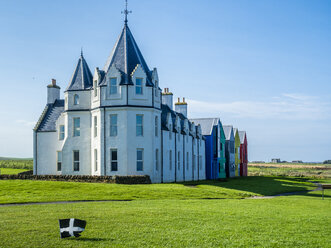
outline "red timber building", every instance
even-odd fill
[[[239,131],[240,143],[240,176],[247,176],[247,167],[248,163],[247,142],[246,131]]]

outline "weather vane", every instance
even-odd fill
[[[125,10],[120,13],[123,13],[125,16],[125,23],[126,25],[128,21],[127,18],[128,14],[132,13],[132,11],[128,11],[128,1],[126,0],[125,3]]]

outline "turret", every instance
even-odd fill
[[[162,91],[162,104],[169,106],[170,109],[173,110],[173,93],[169,92],[169,88],[165,88],[164,91],[163,93]]]
[[[175,103],[175,111],[182,114],[186,117],[187,117],[187,102],[186,104],[185,99],[184,97],[182,102],[181,103],[180,98],[178,98],[178,102]]]
[[[56,101],[54,100],[60,99],[60,88],[57,84],[56,86],[56,80],[54,79],[52,79],[52,83],[47,86],[47,104],[52,104]]]

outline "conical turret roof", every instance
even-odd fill
[[[76,67],[68,87],[67,87],[66,91],[83,90],[89,89],[92,87],[93,83],[93,77],[85,59],[84,58],[82,52],[81,55],[79,59]]]
[[[130,30],[126,22],[124,27],[105,65],[104,70],[107,73],[112,65],[117,68],[122,74],[122,78],[121,85],[133,84],[131,78],[131,74],[139,63],[147,75],[146,86],[153,86],[151,78],[151,72],[148,67],[140,51]]]

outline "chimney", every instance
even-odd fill
[[[54,100],[60,99],[60,88],[57,84],[56,86],[56,80],[54,79],[52,79],[52,83],[47,86],[47,104],[52,104],[56,101]]]
[[[170,91],[169,93],[169,88],[164,88],[164,92],[162,92],[162,104],[167,105],[169,106],[172,111],[173,109],[173,95]]]
[[[178,102],[175,103],[175,111],[182,114],[186,117],[187,117],[187,102],[186,104],[185,99],[184,97],[182,102],[181,103],[180,98],[178,98]]]

